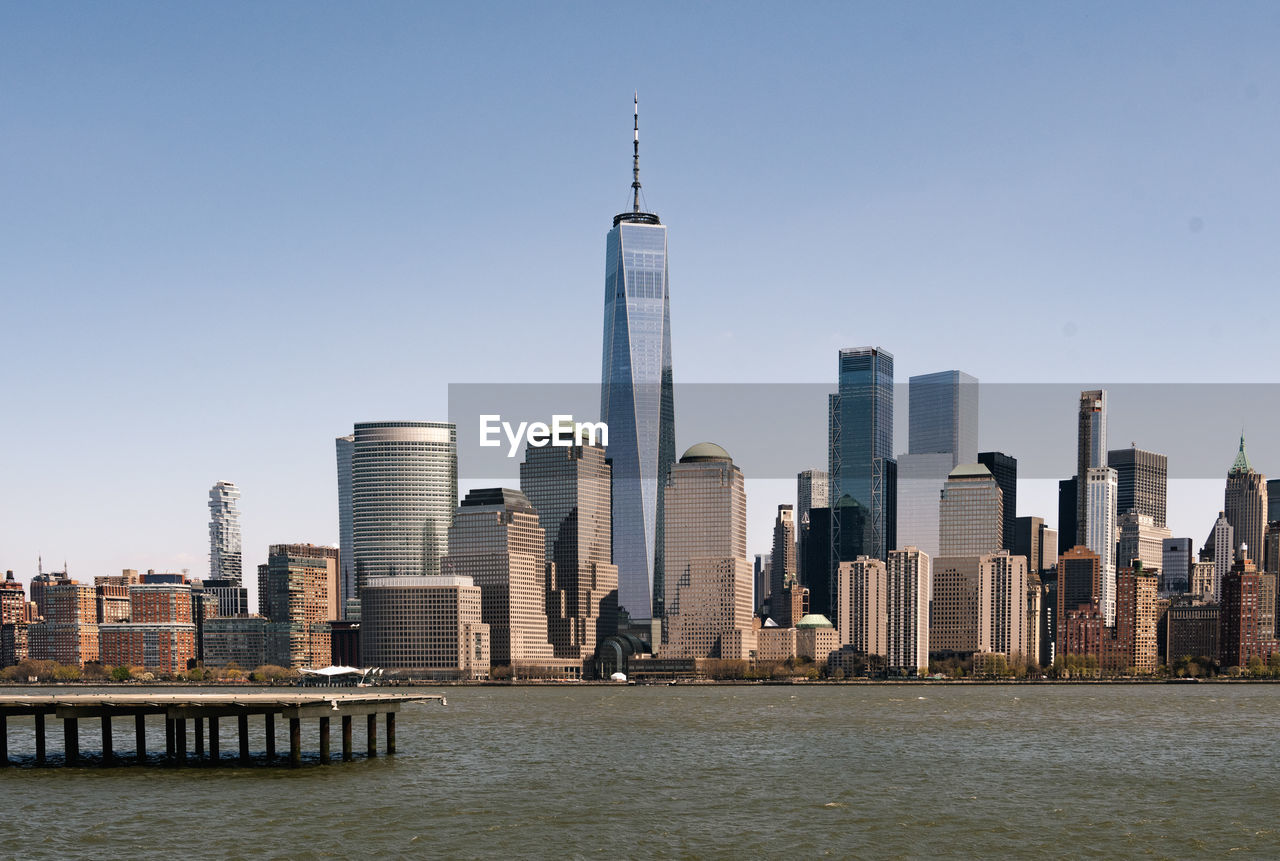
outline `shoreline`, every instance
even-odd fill
[[[689,679],[617,682],[598,680],[540,680],[534,679],[510,681],[408,680],[371,687],[381,689],[436,687],[512,688],[519,687],[711,687],[715,686],[742,687],[788,686],[797,687],[887,686],[891,687],[956,686],[1141,686],[1171,684],[1182,685],[1215,684],[1280,684],[1280,679],[1231,678],[1227,677],[1196,678],[1039,679],[873,679],[835,680],[737,680]],[[282,683],[259,683],[244,681],[140,681],[82,680],[61,682],[0,682],[0,689],[13,688],[144,688],[269,688],[341,690],[352,686],[301,685]]]

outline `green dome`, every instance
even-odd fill
[[[732,461],[728,452],[719,445],[709,442],[701,442],[689,448],[680,459],[680,463],[707,461]]]
[[[825,628],[830,629],[834,628],[832,623],[826,616],[819,614],[807,614],[794,626],[798,629],[803,628]]]

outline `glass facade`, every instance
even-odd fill
[[[336,618],[343,618],[348,600],[356,597],[356,589],[352,511],[352,460],[354,449],[354,435],[336,437],[339,526],[339,614]]]
[[[893,356],[880,348],[843,349],[839,356],[838,393],[831,396],[829,404],[829,496],[832,515],[832,583],[836,582],[835,570],[841,561],[852,561],[862,554],[884,561],[893,543],[895,510],[894,501],[896,463],[892,458],[893,420]]]
[[[909,405],[908,451],[912,454],[952,453],[952,468],[960,464],[976,462],[978,439],[978,418],[979,400],[977,379],[956,369],[929,374],[913,376],[909,381]]]
[[[608,455],[613,468],[613,560],[618,569],[620,606],[635,621],[663,616],[663,492],[667,473],[675,458],[674,417],[666,229],[651,213],[629,213],[618,216],[607,238],[601,403],[601,418],[609,427]]]
[[[457,501],[456,427],[450,423],[388,421],[355,424],[351,466],[352,539],[358,586],[370,576],[439,575],[441,558],[447,553],[449,528]]]

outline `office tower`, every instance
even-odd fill
[[[940,502],[940,553],[941,557],[976,556],[996,552],[1002,548],[1003,510],[1002,492],[989,470],[981,464],[962,464],[951,471],[944,486]]]
[[[978,455],[978,462],[988,468],[1002,492],[1002,547],[1012,551],[1015,534],[1017,487],[1017,459],[1001,452],[983,452]]]
[[[869,655],[886,655],[888,646],[887,567],[884,561],[863,555],[850,562],[841,562],[838,568],[837,597],[837,612],[843,621],[839,628],[841,646],[851,646],[853,651]]]
[[[283,650],[288,655],[288,663],[282,665],[294,668],[317,668],[329,665],[331,651],[330,622],[338,617],[339,572],[340,549],[306,544],[277,544],[269,547],[267,564],[260,566],[259,593],[260,614],[275,623],[287,626],[287,645]]]
[[[604,449],[595,445],[527,447],[525,459],[520,468],[521,489],[538,514],[545,538],[544,562],[551,565],[552,580],[547,593],[548,630],[556,658],[589,660],[595,654],[597,643],[617,633],[618,571],[612,560],[611,468],[605,457]]]
[[[1027,600],[1028,584],[1027,561],[1025,557],[1012,555],[1004,549],[980,557],[978,608],[978,651],[1002,654],[1012,663],[1024,663],[1029,659],[1037,659],[1030,649],[1027,631]]]
[[[796,579],[796,553],[795,526],[793,518],[793,509],[791,505],[779,505],[773,532],[773,546],[771,557],[770,595],[779,595],[788,583]]]
[[[832,578],[830,529],[831,523],[831,511],[829,507],[810,509],[808,524],[802,529],[798,556],[800,560],[801,583],[810,590],[810,613],[828,617],[832,616],[832,596],[834,585]]]
[[[492,664],[499,666],[547,666],[554,663],[554,652],[549,639],[546,600],[545,536],[536,511],[522,492],[505,488],[470,490],[457,509],[448,532],[448,555],[440,562],[443,575],[470,578],[481,591],[481,619],[489,628]],[[362,604],[362,626],[365,618]]]
[[[1244,437],[1242,433],[1238,454],[1227,476],[1224,507],[1224,513],[1233,530],[1234,543],[1232,547],[1232,556],[1237,556],[1242,544],[1247,546],[1247,557],[1255,561],[1259,559],[1263,548],[1263,538],[1267,521],[1266,516],[1268,504],[1265,477],[1254,471],[1246,454]]]
[[[955,455],[944,453],[901,454],[898,459],[896,539],[900,547],[915,546],[932,558],[939,554],[939,500],[948,476],[955,465]]]
[[[1111,450],[1108,454],[1107,465],[1117,471],[1117,509],[1122,516],[1132,510],[1151,517],[1156,527],[1162,528],[1166,526],[1167,485],[1167,456],[1139,449],[1135,445],[1128,449]]]
[[[1270,479],[1265,482],[1267,497],[1266,518],[1268,523],[1280,521],[1280,479]]]
[[[807,522],[809,513],[813,508],[826,508],[829,503],[829,490],[828,475],[825,471],[810,469],[797,474],[797,506],[795,511],[797,524],[801,526]]]
[[[1265,663],[1280,649],[1275,640],[1274,615],[1275,576],[1259,573],[1255,564],[1247,558],[1241,558],[1234,563],[1221,585],[1219,649],[1219,662],[1222,667],[1245,667],[1251,658],[1256,657]],[[1270,603],[1270,630],[1265,608]]]
[[[1267,572],[1280,574],[1280,521],[1274,521],[1269,523],[1264,537],[1263,550],[1258,563],[1259,569]]]
[[[1048,589],[1041,577],[1028,567],[1026,602],[1026,623],[1027,651],[1026,657],[1028,665],[1035,664],[1042,666],[1052,664],[1052,655],[1044,656],[1046,642],[1045,638],[1046,618],[1048,609],[1046,604]]]
[[[1160,594],[1167,595],[1185,593],[1190,590],[1190,581],[1191,567],[1194,562],[1192,540],[1188,538],[1178,538],[1166,537],[1161,541]]]
[[[210,490],[208,503],[211,515],[209,524],[210,548],[210,579],[224,581],[239,586],[242,582],[241,533],[237,503],[240,497],[240,490],[231,482],[219,481]]]
[[[28,619],[26,594],[21,583],[15,580],[13,571],[9,570],[0,585],[0,668],[12,666],[28,658]]]
[[[1117,651],[1116,668],[1126,672],[1132,670],[1145,674],[1154,672],[1157,665],[1157,629],[1156,606],[1158,577],[1154,571],[1147,570],[1140,564],[1122,566],[1117,578],[1117,606],[1115,632],[1115,643]]]
[[[1214,574],[1212,594],[1214,600],[1221,600],[1222,594],[1221,588],[1223,579],[1230,571],[1235,558],[1235,548],[1238,546],[1234,537],[1234,528],[1225,516],[1225,512],[1220,512],[1211,532],[1210,537],[1212,544],[1212,560],[1214,564]]]
[[[1214,561],[1209,560],[1198,560],[1191,563],[1189,593],[1195,597],[1211,603],[1216,603],[1217,597],[1215,590],[1216,574]]]
[[[477,679],[488,675],[491,662],[490,626],[482,621],[482,591],[469,577],[437,575],[401,576],[367,578],[362,587],[359,638],[361,660],[367,666],[411,670],[438,678]]]
[[[352,538],[357,594],[365,576],[431,575],[440,574],[440,559],[447,551],[449,530],[457,500],[456,428],[452,423],[405,421],[359,422],[354,427],[351,469]]]
[[[1114,625],[1115,612],[1116,544],[1117,539],[1116,512],[1116,472],[1108,467],[1091,467],[1086,474],[1087,501],[1086,516],[1084,520],[1086,546],[1099,556],[1101,571],[1101,592],[1099,609],[1108,626]]]
[[[1087,474],[1089,469],[1107,467],[1107,394],[1105,390],[1083,390],[1080,395],[1078,417],[1077,481],[1077,539],[1087,530],[1087,505],[1088,491]]]
[[[356,598],[356,588],[352,494],[352,462],[354,451],[354,434],[337,437],[335,441],[337,466],[339,529],[339,604],[340,612],[334,619],[346,618],[347,602]]]
[[[828,474],[824,471],[810,469],[797,474],[797,505],[795,513],[797,544],[797,554],[796,573],[802,584],[808,584],[808,576],[804,570],[803,552],[800,548],[803,544],[809,527],[811,510],[818,508],[827,509],[829,493]],[[820,578],[824,583],[828,578],[826,572],[821,572]]]
[[[1084,546],[1075,546],[1059,556],[1057,575],[1057,616],[1059,627],[1058,651],[1062,653],[1062,641],[1063,625],[1069,612],[1091,607],[1099,608],[1101,597],[1101,561],[1099,555]]]
[[[613,467],[613,559],[619,574],[619,604],[633,622],[644,622],[663,618],[664,497],[667,473],[675,457],[674,403],[667,255],[667,230],[656,214],[641,211],[638,159],[638,101],[633,161],[633,210],[616,215],[607,237],[601,399],[601,419],[610,427],[607,453]]]
[[[893,356],[880,348],[865,347],[840,350],[838,367],[838,392],[829,399],[829,487],[832,512],[831,538],[832,542],[831,565],[853,560],[862,555],[884,560],[892,544],[895,512],[893,484],[896,466],[892,458],[893,422]],[[837,617],[834,622],[839,630],[845,627]]]
[[[1069,548],[1080,544],[1077,519],[1078,511],[1078,490],[1079,482],[1077,478],[1073,477],[1059,481],[1058,502],[1058,528],[1059,548]]]
[[[667,617],[660,657],[746,659],[756,646],[752,625],[752,590],[750,566],[746,557],[746,500],[744,476],[726,451],[716,444],[705,442],[689,448],[669,472],[665,497],[665,541]]]
[[[1155,525],[1153,517],[1131,510],[1118,516],[1119,537],[1117,556],[1118,567],[1130,567],[1134,559],[1140,559],[1144,570],[1151,574],[1163,569],[1163,541],[1173,538],[1169,528]]]
[[[889,552],[886,570],[886,649],[887,667],[890,672],[923,677],[928,674],[928,659],[930,644],[929,610],[930,604],[931,558],[914,546]]]
[[[980,650],[979,623],[980,617],[979,584],[982,555],[942,556],[932,561],[931,607],[929,635],[931,652],[973,653]]]
[[[934,373],[914,376],[909,379],[909,455],[947,453],[953,455],[949,469],[964,463],[977,462],[979,396],[977,379],[956,369]]]
[[[771,577],[771,554],[756,554],[754,558],[753,575],[753,607],[755,611],[759,611],[769,596]]]
[[[1043,518],[1031,516],[1015,518],[1012,553],[1027,558],[1029,572],[1036,574],[1046,573],[1056,565],[1057,557],[1057,531],[1045,526]]]

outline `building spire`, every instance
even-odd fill
[[[1243,472],[1247,473],[1253,471],[1245,450],[1245,442],[1244,431],[1242,430],[1240,441],[1239,451],[1231,469],[1231,473]]]
[[[641,184],[639,178],[639,145],[638,122],[638,89],[634,95],[634,129],[633,152],[633,213],[640,213],[640,194]]]

